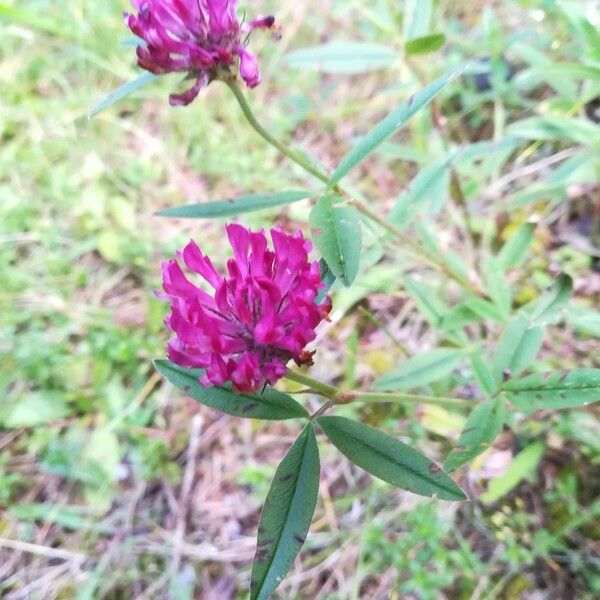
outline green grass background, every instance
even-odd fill
[[[0,596],[8,598],[243,598],[248,584],[257,519],[274,467],[293,438],[293,427],[241,422],[199,408],[157,378],[150,359],[162,355],[167,336],[162,323],[167,308],[151,294],[160,284],[160,264],[192,235],[219,262],[227,254],[220,222],[186,222],[152,217],[157,209],[249,192],[296,188],[307,181],[248,128],[224,85],[214,84],[186,109],[169,108],[167,94],[180,84],[177,76],[163,78],[90,120],[88,110],[112,89],[139,74],[121,14],[127,2],[19,0],[0,3],[0,572]],[[499,443],[498,462],[533,439],[544,439],[544,459],[523,476],[519,487],[489,506],[477,501],[459,506],[418,499],[366,478],[329,450],[323,450],[322,494],[309,540],[300,560],[276,598],[591,598],[600,595],[598,412],[591,408],[529,421]],[[411,3],[388,0],[308,2],[244,3],[249,13],[275,13],[284,37],[276,44],[266,35],[254,35],[251,46],[259,54],[264,83],[248,96],[260,119],[278,136],[315,155],[327,166],[334,166],[357,135],[398,102],[412,76],[404,64],[387,71],[349,77],[288,69],[280,59],[290,50],[332,39],[373,41],[401,48],[402,11]],[[578,61],[584,44],[568,17],[569,4],[544,0],[437,3],[432,27],[447,34],[446,49],[414,62],[427,81],[464,61],[505,53],[524,68],[543,60]],[[597,80],[581,88],[571,77],[553,81],[535,96],[525,76],[482,93],[463,81],[444,105],[453,135],[466,144],[490,138],[502,139],[507,125],[528,115],[584,115],[581,100],[600,92]],[[351,307],[373,291],[370,313],[398,294],[398,263],[368,269],[377,262],[377,246],[362,273],[363,287],[336,295],[337,320],[321,347],[315,373],[324,379],[339,375],[350,387],[366,373],[384,372],[399,354],[386,336],[368,329],[369,319]],[[363,191],[375,192],[385,210],[422,164],[438,154],[443,143],[423,113],[366,168]],[[549,243],[555,233],[549,225],[537,235],[532,256],[519,276],[517,302],[527,301],[549,282],[548,267],[555,263],[589,285],[578,289],[581,310],[596,310],[599,292],[591,257],[582,247]],[[452,413],[372,410],[363,417],[388,427],[438,460],[450,450],[449,437],[461,430]],[[536,211],[543,225],[551,195],[540,195],[499,218],[506,195],[473,214],[474,229],[497,240]],[[554,353],[574,366],[599,366],[598,319],[587,312],[587,329],[562,328],[552,337]],[[310,204],[303,201],[287,209],[244,216],[244,223],[257,227],[273,222],[294,226],[305,224]],[[493,178],[520,166],[513,155],[508,166],[491,164],[462,169],[466,188],[473,199]],[[575,184],[598,197],[597,162],[561,175],[562,195]],[[516,155],[537,158],[582,145],[562,133]],[[457,214],[438,216],[438,235],[452,237]],[[535,192],[539,179],[526,178],[510,189],[511,194]],[[482,475],[477,469],[463,480],[476,499]]]

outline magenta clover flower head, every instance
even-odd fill
[[[187,72],[195,81],[192,87],[180,94],[172,94],[169,101],[173,105],[186,105],[194,100],[202,88],[214,78],[218,71],[229,71],[239,60],[239,71],[248,86],[253,88],[261,82],[256,57],[245,48],[243,39],[254,29],[267,29],[273,27],[274,17],[260,17],[241,25],[236,16],[237,0],[132,0],[132,5],[138,15],[124,13],[126,23],[133,33],[146,43],[137,47],[138,65],[156,75],[174,72]]]
[[[191,240],[179,255],[188,270],[201,276],[212,289],[210,293],[192,283],[186,276],[177,259],[163,263],[163,293],[158,295],[170,302],[171,310],[165,325],[176,334],[168,344],[168,358],[179,366],[206,369],[198,382],[207,387],[232,382],[234,391],[243,392],[260,390],[265,384],[273,384],[285,374],[287,363],[292,359],[299,365],[312,363],[313,352],[305,351],[306,345],[315,339],[315,329],[332,308],[329,296],[318,305],[316,298],[322,286],[319,262],[307,260],[313,245],[299,232],[291,236],[278,228],[270,229],[273,250],[269,249],[264,231],[253,232],[237,224],[229,224],[226,229],[235,256],[227,261],[227,276],[219,274],[207,256],[203,255],[195,242]]]

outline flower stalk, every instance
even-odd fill
[[[277,149],[285,156],[300,166],[307,172],[311,174],[326,184],[330,178],[327,175],[308,161],[299,153],[283,144],[269,133],[258,121],[255,117],[243,93],[232,78],[225,78],[224,82],[232,92],[248,122],[257,133],[266,141]]]

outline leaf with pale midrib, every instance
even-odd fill
[[[165,209],[155,213],[157,216],[177,218],[215,218],[231,216],[285,205],[305,199],[310,197],[314,193],[306,190],[293,191],[271,192],[245,195],[234,198],[223,199],[203,203],[187,205]]]
[[[320,464],[313,424],[309,422],[298,438],[291,447],[279,466],[274,477],[262,511],[258,529],[257,549],[252,569],[250,600],[265,600],[277,587],[289,569],[305,540],[315,508],[318,493]]]
[[[569,371],[559,371],[540,374],[533,374],[523,378],[510,380],[503,385],[502,392],[511,403],[520,410],[530,412],[537,410],[555,410],[581,407],[600,401],[600,369],[583,368]]]
[[[350,460],[373,475],[391,484],[414,493],[430,497],[435,496],[444,500],[465,500],[465,495],[455,482],[438,466],[417,450],[370,426],[343,417],[331,416],[317,417],[317,422],[334,445]]]
[[[313,241],[321,252],[329,268],[346,286],[350,286],[358,272],[362,242],[362,232],[360,220],[357,211],[352,207],[339,205],[341,198],[334,195],[327,195],[320,198],[312,210],[309,219]]]
[[[155,360],[154,365],[161,374],[188,396],[207,406],[234,416],[267,420],[284,420],[296,418],[308,418],[308,412],[290,396],[273,388],[267,386],[262,392],[250,393],[235,393],[230,386],[223,386],[205,387],[199,384],[198,378],[202,371],[197,369],[187,369],[179,366],[167,360]]]
[[[468,418],[458,441],[458,445],[447,458],[444,464],[444,468],[449,471],[453,471],[482,453],[494,440],[502,428],[506,412],[502,398],[497,397],[478,404],[474,408]]]

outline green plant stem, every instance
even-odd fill
[[[285,375],[286,379],[306,386],[314,392],[328,399],[325,410],[327,410],[331,405],[355,402],[376,403],[374,402],[407,403],[417,404],[419,403],[450,407],[469,407],[474,404],[471,400],[456,398],[409,394],[410,393],[382,392],[341,391],[334,387],[316,380],[301,373],[288,369]]]
[[[297,371],[293,371],[288,368],[284,377],[289,380],[306,386],[316,393],[327,398],[332,399],[338,395],[338,389],[325,383],[320,382]]]
[[[486,296],[477,286],[455,273],[446,265],[409,237],[389,223],[357,199],[348,198],[348,203],[353,206],[362,214],[379,225],[390,233],[416,256],[433,268],[441,272],[478,296]],[[243,93],[234,81],[230,79],[222,79],[232,92],[248,122],[263,139],[277,149],[284,155],[324,183],[329,184],[329,176],[304,158],[301,154],[283,144],[269,133],[256,119]],[[332,190],[344,194],[346,193],[336,185]]]
[[[242,92],[235,82],[224,80],[224,82],[229,88],[237,100],[244,115],[249,123],[253,128],[263,139],[276,148],[284,155],[300,166],[306,171],[325,183],[328,183],[329,179],[328,175],[307,161],[301,154],[286,146],[273,137],[256,119]]]
[[[471,282],[457,274],[446,265],[425,249],[397,228],[359,201],[354,199],[349,199],[348,204],[352,205],[360,212],[389,232],[411,252],[431,267],[437,270],[478,296],[485,296],[484,292]]]
[[[330,409],[335,404],[333,400],[327,400],[321,407],[312,414],[310,415],[310,419],[313,420],[322,415]]]
[[[405,393],[389,392],[354,392],[353,402],[362,402],[371,403],[375,402],[406,403],[411,403],[416,404],[420,403],[448,407],[469,407],[473,406],[473,401],[459,398],[418,395]]]

